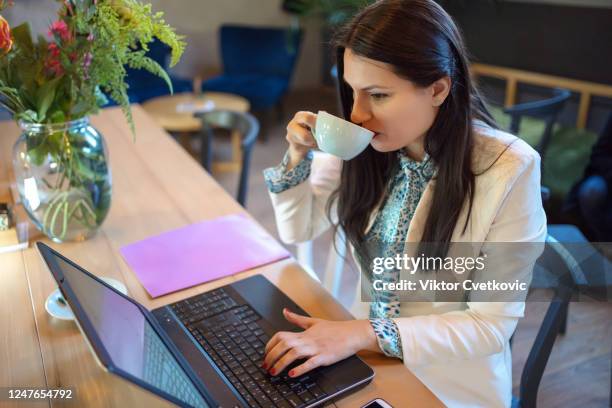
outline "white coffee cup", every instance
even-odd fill
[[[316,127],[312,133],[316,140],[319,148],[324,152],[337,156],[344,160],[349,160],[355,157],[363,151],[368,145],[374,136],[374,132],[323,111],[317,113]]]

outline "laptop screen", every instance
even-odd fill
[[[204,399],[158,335],[138,307],[90,277],[59,257],[55,257],[56,263],[61,269],[66,280],[74,292],[81,306],[91,323],[104,348],[115,366],[140,380],[173,396],[186,404],[196,407],[209,407]]]

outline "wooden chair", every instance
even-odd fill
[[[545,269],[557,278],[554,283],[554,294],[536,336],[522,371],[518,397],[512,396],[512,408],[530,408],[536,406],[538,389],[547,363],[551,354],[557,336],[563,333],[566,320],[569,302],[575,285],[571,272],[572,264],[562,244],[547,236],[547,243],[544,253],[540,258],[534,272],[534,281],[538,270]],[[511,346],[514,334],[510,340]]]
[[[519,136],[520,125],[522,118],[526,116],[544,119],[546,124],[541,138],[536,149],[541,156],[543,163],[547,147],[549,146],[552,135],[553,127],[557,120],[557,118],[571,94],[568,90],[556,88],[553,92],[553,96],[549,99],[518,104],[503,110],[507,114],[511,117],[510,132]]]
[[[540,258],[539,264],[556,275],[555,292],[529,354],[521,376],[521,381],[519,389],[519,398],[513,400],[513,407],[536,407],[538,388],[557,335],[565,333],[569,308],[569,302],[573,294],[586,295],[600,301],[606,301],[612,298],[612,263],[604,257],[592,246],[574,225],[548,225],[548,232],[547,245],[544,256]]]
[[[251,114],[244,112],[238,112],[226,110],[216,110],[208,112],[198,113],[194,115],[202,120],[202,128],[200,135],[202,140],[201,157],[201,164],[210,173],[212,160],[212,141],[215,129],[225,129],[232,132],[239,132],[241,136],[241,166],[238,190],[237,193],[237,200],[245,209],[248,189],[248,180],[252,149],[258,137],[260,126],[256,118]]]

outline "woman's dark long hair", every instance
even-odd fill
[[[469,206],[468,215],[469,221],[473,201],[475,178],[471,165],[473,141],[473,120],[478,119],[493,127],[497,127],[470,78],[467,54],[460,32],[450,16],[432,0],[381,0],[365,8],[337,33],[334,40],[337,60],[339,92],[344,117],[349,121],[354,101],[352,91],[343,78],[344,68],[343,59],[345,50],[350,49],[354,54],[389,64],[397,75],[412,82],[417,86],[426,87],[447,75],[451,81],[451,89],[425,138],[425,149],[437,167],[433,197],[421,240],[421,250],[429,256],[445,256],[460,213],[466,201]],[[332,195],[328,204],[328,215],[331,215],[331,203],[337,199],[338,223],[359,255],[363,255],[365,231],[371,214],[382,198],[398,159],[395,152],[379,153],[369,145],[366,150],[355,158],[343,164],[339,188]],[[467,229],[467,219],[462,231]]]

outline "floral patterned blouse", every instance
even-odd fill
[[[386,196],[366,237],[366,241],[376,243],[377,247],[382,253],[375,256],[393,257],[404,251],[404,245],[410,222],[427,183],[435,173],[435,167],[428,154],[420,163],[411,159],[401,150],[397,152],[399,159],[399,165],[389,183]],[[398,329],[393,319],[400,316],[400,302],[396,293],[381,291],[372,291],[369,320],[376,334],[379,346],[383,353],[391,357],[402,358],[402,347]],[[264,178],[270,192],[279,193],[291,188],[303,182],[309,177],[312,161],[312,150],[305,158],[292,169],[287,172],[288,152],[284,157],[280,165],[264,170]],[[381,276],[382,280],[397,281],[399,270],[387,270]]]

